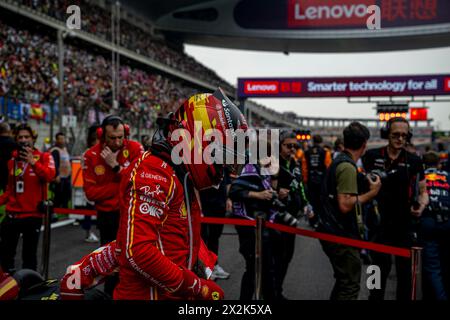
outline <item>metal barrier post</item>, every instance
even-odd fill
[[[42,274],[46,280],[48,280],[49,272],[50,249],[51,233],[51,212],[50,208],[53,204],[52,201],[48,200],[44,202],[46,206],[46,211],[44,217],[44,224],[43,222],[44,228],[43,240],[42,253]]]
[[[412,274],[411,281],[411,300],[415,301],[416,300],[422,300],[422,249],[424,248],[418,247],[411,247],[411,276]]]
[[[255,243],[255,300],[262,300],[262,249],[263,243],[262,239],[264,224],[265,219],[263,214],[257,214],[256,217],[256,227],[255,234],[256,232]]]

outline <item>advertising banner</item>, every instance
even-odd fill
[[[426,75],[422,76],[352,77],[324,78],[238,78],[238,98],[259,97],[344,97],[397,96],[421,96],[444,95],[450,95],[450,75]]]
[[[366,21],[369,16],[368,9],[370,5],[376,5],[380,8],[382,28],[407,27],[446,23],[450,22],[450,1],[446,0],[329,0],[243,0],[236,5],[234,12],[234,18],[237,24],[243,28],[250,29],[276,29],[285,30],[296,29],[300,30],[319,29],[342,30],[349,29],[366,28]]]

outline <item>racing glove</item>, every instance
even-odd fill
[[[114,241],[99,248],[83,258],[73,265],[69,266],[65,275],[60,283],[60,296],[62,300],[84,300],[84,291],[104,282],[106,277],[118,271],[118,263],[116,255],[116,242]]]
[[[187,298],[191,298],[199,300],[220,300],[224,299],[224,293],[221,287],[213,281],[204,279],[199,277],[191,271],[186,269],[182,269],[183,277],[182,283],[177,291],[180,295]]]

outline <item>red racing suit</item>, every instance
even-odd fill
[[[103,143],[98,143],[83,154],[83,188],[88,200],[95,202],[95,206],[98,211],[119,211],[119,186],[122,171],[115,173],[112,169],[105,161],[100,154],[103,149]],[[122,168],[126,168],[144,152],[142,145],[137,142],[129,140],[124,140],[124,144],[117,156],[117,161]]]
[[[68,267],[65,275],[61,281],[60,286],[60,294],[62,300],[84,300],[84,291],[102,283],[108,275],[109,276],[118,271],[118,265],[116,247],[116,241],[113,241],[97,249],[91,253],[85,256],[80,260],[74,264]]]
[[[171,299],[182,299],[177,291],[183,282],[183,274],[182,269],[192,270],[197,261],[201,239],[200,234],[200,224],[201,212],[199,204],[193,192],[190,192],[191,196],[185,199],[183,183],[178,179],[174,170],[169,164],[158,157],[147,152],[129,168],[123,177],[120,188],[120,204],[121,208],[119,230],[117,238],[117,245],[120,250],[119,261],[119,283],[114,292],[114,299],[148,300]]]
[[[118,257],[119,251],[117,248],[116,241],[113,241],[95,250],[67,268],[66,273],[60,283],[60,294],[62,300],[83,300],[86,290],[93,288],[104,282],[107,276],[119,271],[119,266]],[[217,258],[215,254],[209,251],[203,241],[200,244],[199,257],[204,265],[206,275],[208,277],[215,265]],[[0,288],[1,290],[1,281]],[[0,298],[1,301],[1,293]]]
[[[40,151],[34,147],[33,155],[36,162],[34,166],[22,161],[17,161],[17,152],[13,152],[13,156],[8,162],[8,182],[6,190],[0,197],[0,205],[6,204],[6,211],[10,214],[14,214],[16,218],[42,217],[44,213],[40,213],[38,209],[38,204],[42,201],[47,199],[47,184],[54,179],[56,172],[53,157],[48,153]],[[25,190],[21,193],[16,192],[16,185],[17,181],[23,181],[23,188]]]

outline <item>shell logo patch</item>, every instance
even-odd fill
[[[124,158],[128,158],[129,157],[129,153],[128,149],[124,149],[126,150],[123,150],[123,154]]]
[[[184,200],[183,200],[182,204],[181,204],[179,212],[180,212],[180,218],[184,218],[183,219],[187,218],[187,211],[186,206]]]
[[[208,296],[209,288],[208,286],[203,286],[201,290],[203,292],[201,293],[203,297],[207,297]]]
[[[98,165],[94,168],[94,172],[97,174],[95,175],[103,175],[105,172],[105,167],[102,165]]]

